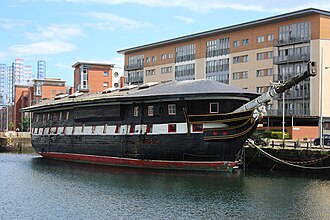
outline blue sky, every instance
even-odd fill
[[[237,1],[223,0],[109,0],[1,0],[0,5],[1,10],[0,17],[0,63],[10,65],[17,58],[23,58],[26,65],[31,65],[35,74],[37,60],[47,60],[47,77],[59,77],[67,81],[67,85],[73,85],[73,70],[70,66],[79,61],[83,61],[107,63],[113,63],[119,67],[123,67],[123,56],[117,53],[118,50],[146,44],[208,30],[227,26],[310,7],[326,10],[330,10],[330,0],[307,1],[303,0],[271,1],[261,0]]]

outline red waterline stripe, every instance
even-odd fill
[[[46,152],[40,152],[40,156],[41,155],[46,158],[64,160],[80,162],[84,162],[96,164],[112,165],[117,166],[130,167],[147,168],[162,169],[185,170],[199,170],[222,171],[232,171],[233,167],[237,166],[238,162],[224,161],[203,161],[205,162],[197,161],[175,161],[153,160],[145,160],[125,158],[112,157],[104,156],[90,155],[74,154],[68,153]]]

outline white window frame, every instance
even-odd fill
[[[153,116],[154,114],[154,106],[152,105],[150,106],[148,106],[148,116]]]
[[[135,106],[133,110],[133,115],[134,117],[138,117],[139,115],[139,106]]]
[[[176,104],[168,104],[168,115],[176,115]]]
[[[209,104],[209,112],[210,114],[219,113],[219,103],[217,102],[212,102],[210,103]],[[213,112],[212,110],[212,106],[215,105],[216,105],[216,107],[217,111]]]

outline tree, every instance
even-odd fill
[[[21,130],[24,131],[28,131],[30,126],[30,117],[26,116],[23,117],[23,118]]]

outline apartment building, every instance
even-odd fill
[[[121,81],[120,79],[122,75],[120,69],[114,66],[114,64],[97,63],[91,62],[77,62],[72,66],[74,69],[74,91],[86,92],[93,93],[101,92],[108,88],[117,88],[121,87]]]
[[[309,61],[316,61],[318,66],[318,75],[305,81],[278,98],[269,103],[265,125],[278,126],[282,125],[282,116],[285,115],[285,124],[301,124],[318,126],[323,119],[325,128],[330,130],[330,87],[325,83],[330,81],[330,27],[330,12],[311,8],[221,28],[140,46],[124,49],[117,52],[124,55],[125,59],[124,75],[126,84],[140,84],[153,81],[162,82],[196,79],[206,79],[218,81],[261,93],[266,92],[273,83],[283,82],[292,77],[305,71]]]

